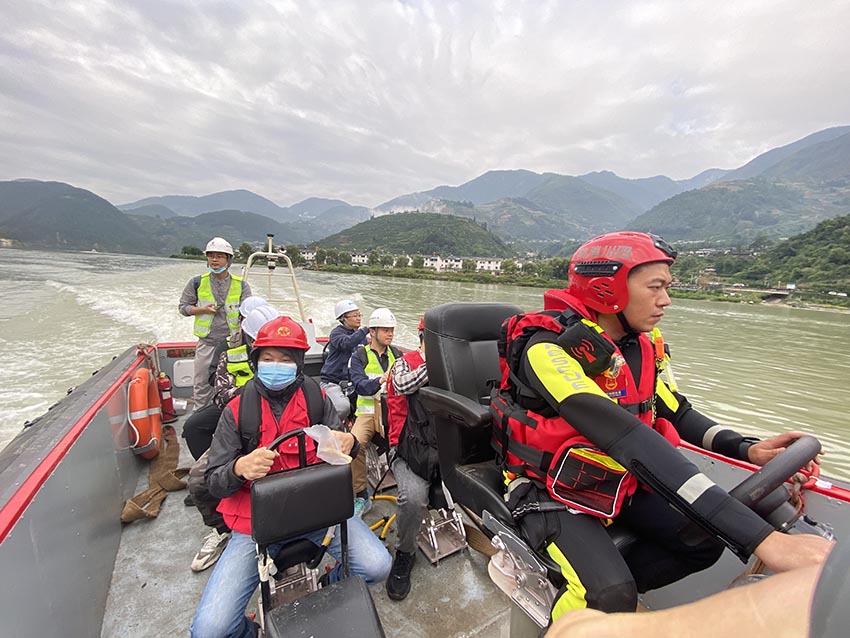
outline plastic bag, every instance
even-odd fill
[[[352,459],[349,455],[343,452],[332,430],[325,425],[321,424],[317,424],[304,429],[305,433],[316,441],[317,445],[316,455],[322,460],[333,465],[342,465],[351,463]]]

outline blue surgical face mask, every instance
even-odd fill
[[[271,390],[282,390],[293,382],[297,375],[297,363],[273,362],[259,362],[257,368],[257,377],[264,386]]]
[[[211,266],[208,266],[208,269],[211,273],[216,274],[220,274],[227,270],[228,266],[226,265],[214,270]]]

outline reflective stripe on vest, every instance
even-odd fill
[[[230,274],[231,280],[225,302],[227,324],[232,335],[239,327],[239,306],[242,293],[242,278]],[[197,293],[198,300],[197,305],[202,306],[216,303],[210,282],[210,272],[201,275]],[[210,332],[211,326],[215,315],[207,313],[195,315],[194,324],[194,335],[200,338],[206,337]]]
[[[365,350],[367,357],[367,364],[364,368],[365,374],[371,379],[379,378],[386,372],[381,366],[378,356],[371,347],[366,347]],[[375,401],[373,397],[368,397],[358,396],[356,404],[356,416],[371,414],[375,414]],[[387,347],[386,353],[388,358],[388,370],[392,367],[395,358],[391,347]]]
[[[235,387],[241,387],[254,376],[248,361],[249,361],[247,346],[243,345],[226,350],[226,367],[227,371],[233,378]]]

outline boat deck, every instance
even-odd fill
[[[184,505],[185,490],[168,494],[156,519],[136,521],[124,527],[116,560],[101,633],[102,638],[150,637],[187,635],[190,623],[212,568],[201,573],[192,573],[190,564],[208,530],[196,509]],[[391,601],[387,596],[383,584],[372,586],[371,590],[387,636],[411,638],[442,637],[466,637],[509,638],[509,600],[492,583],[487,574],[487,558],[468,548],[432,566],[422,553],[418,552],[412,578],[412,592],[405,601]],[[395,507],[390,501],[377,501],[366,517],[367,522],[374,522]],[[184,440],[180,438],[181,447],[180,466],[188,467],[193,461]],[[385,543],[393,551],[395,528],[393,524]],[[137,493],[147,488],[147,471],[140,478]],[[174,424],[179,434],[185,416]],[[256,611],[256,597],[249,606],[248,612]]]

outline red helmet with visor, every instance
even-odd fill
[[[600,313],[611,314],[622,312],[629,302],[627,277],[634,268],[648,263],[661,262],[672,264],[678,253],[658,235],[624,231],[605,234],[590,240],[577,249],[570,262],[567,292],[577,298],[587,307]]]

